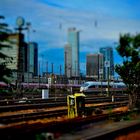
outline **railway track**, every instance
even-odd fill
[[[8,115],[1,115],[0,118],[0,125],[1,123],[0,130],[0,135],[5,137],[6,140],[7,138],[7,131],[8,133],[8,140],[10,136],[12,140],[14,138],[20,138],[21,140],[21,134],[25,134],[28,138],[33,134],[41,132],[44,130],[57,132],[59,127],[61,132],[62,132],[66,130],[72,130],[73,128],[72,124],[73,125],[79,127],[83,126],[83,125],[88,123],[105,119],[112,116],[116,116],[114,113],[108,114],[99,114],[101,115],[95,114],[97,115],[92,116],[94,111],[96,111],[96,107],[102,110],[106,110],[110,112],[110,109],[114,110],[112,109],[119,107],[126,106],[128,103],[128,98],[126,97],[117,96],[115,102],[111,102],[111,97],[107,97],[101,96],[98,98],[100,96],[93,96],[93,99],[91,96],[87,96],[89,97],[86,97],[86,110],[90,111],[90,116],[88,113],[86,118],[78,118],[70,120],[66,117],[67,115],[67,105],[66,101],[62,101],[66,99],[67,98],[61,98],[55,99],[51,98],[50,100],[42,100],[40,99],[35,101],[35,103],[25,103],[10,105],[0,106],[0,110],[2,114],[3,113],[7,111],[20,111],[23,109],[24,111],[17,114],[12,112]],[[32,109],[32,112],[27,112],[26,110],[28,109]],[[62,117],[62,119],[58,119]]]
[[[35,110],[28,112],[27,111],[21,112],[14,114],[4,114],[0,116],[0,123],[3,124],[15,123],[23,121],[35,120],[40,119],[49,118],[47,119],[51,118],[55,118],[60,117],[65,115],[66,117],[67,113],[67,107],[65,106],[66,107],[50,110],[52,109],[48,110]],[[97,111],[96,110],[97,108],[101,110],[113,109],[114,108],[125,106],[128,104],[128,101],[123,101],[125,102],[112,103],[96,104],[92,105],[94,104],[86,104],[86,109],[85,109],[87,113],[86,115],[92,115],[94,111],[96,113]]]
[[[0,116],[0,123],[3,124],[9,124],[25,121],[34,120],[48,118],[48,119],[54,117],[62,116],[67,114],[67,110],[65,109],[60,109],[62,110],[57,110],[43,111],[28,113],[15,114],[13,115]]]
[[[24,110],[31,109],[35,109],[48,108],[57,107],[66,106],[67,105],[66,102],[55,102],[51,103],[53,102],[47,102],[49,103],[44,103],[30,104],[26,104],[28,103],[24,104],[12,105],[0,106],[0,112],[7,112],[10,111],[8,112],[15,111]]]
[[[66,96],[62,96],[60,97],[56,95],[56,98],[55,96],[53,97],[49,97],[48,99],[36,98],[32,98],[34,99],[24,97],[19,99],[6,99],[6,98],[2,100],[0,100],[0,106],[9,105],[25,104],[28,103],[32,104],[39,103],[52,102],[57,101],[57,102],[66,100],[67,97]],[[111,95],[110,97],[106,97],[106,95],[90,94],[86,94],[86,99],[90,99],[88,98],[94,99],[92,98],[96,99],[100,99],[111,98]],[[120,98],[118,99],[124,98],[128,98],[128,95],[116,94],[114,95],[116,99]]]
[[[128,112],[119,112],[121,111],[102,114],[90,115],[86,117],[82,118],[78,118],[70,119],[64,118],[59,120],[59,116],[61,119],[61,116],[66,116],[67,114],[66,102],[63,101],[67,99],[65,98],[61,98],[55,99],[51,98],[50,101],[40,99],[35,100],[35,102],[30,103],[32,102],[27,103],[27,102],[19,104],[17,101],[15,104],[8,105],[4,105],[0,106],[0,111],[2,112],[6,112],[3,110],[12,111],[17,111],[23,109],[25,113],[1,116],[0,117],[0,132],[1,138],[8,139],[8,140],[13,139],[25,139],[34,137],[34,134],[43,132],[62,133],[66,133],[80,128],[85,126],[86,125],[97,122],[103,120],[103,121],[109,119],[110,117],[113,118],[119,117],[119,118],[124,115],[128,115],[130,113]],[[91,111],[95,111],[96,107],[102,110],[108,110],[108,113],[109,112],[115,108],[126,106],[128,103],[128,97],[124,96],[116,96],[115,98],[115,102],[111,102],[113,98],[109,97],[105,97],[103,96],[99,98],[98,99],[98,95],[93,98],[89,96],[87,97],[86,98],[86,109]],[[88,139],[86,140],[93,139],[99,140],[101,139],[110,137],[111,138],[110,136],[116,134],[116,132],[120,133],[124,130],[131,126],[130,124],[130,126],[122,127],[119,129],[114,129],[114,131],[104,132],[99,135],[94,135],[92,129],[92,134],[89,136],[85,137],[81,135],[81,138]],[[30,109],[37,110],[36,112],[34,111],[30,113],[26,112],[26,109]],[[135,126],[140,126],[139,122],[133,125],[136,125],[131,127],[133,128],[137,127]],[[62,109],[54,110],[59,107],[65,107]],[[78,139],[77,136],[73,136],[73,139]],[[63,136],[61,140],[67,139]],[[40,109],[46,108],[46,111]],[[53,111],[52,109],[53,107],[54,109]]]
[[[117,112],[112,112],[112,114],[102,114],[94,116],[89,116],[82,118],[83,117],[79,118],[69,119],[65,118],[62,120],[56,119],[52,121],[48,122],[48,121],[40,121],[32,123],[27,122],[23,122],[19,124],[17,123],[16,125],[15,123],[10,125],[2,126],[0,126],[0,133],[1,137],[5,137],[6,140],[8,138],[13,139],[17,139],[15,138],[21,139],[30,138],[36,134],[40,133],[46,131],[44,132],[49,132],[63,134],[68,133],[71,131],[76,131],[82,128],[87,125],[92,123],[93,124],[99,122],[97,121],[107,120],[111,117],[115,117],[114,118],[123,116],[128,114],[131,112],[124,112],[119,111]],[[94,138],[96,137],[93,135],[92,136],[92,137],[89,138]],[[89,137],[86,138],[88,140]],[[91,133],[93,134],[93,133],[94,131]],[[86,126],[85,128],[87,129]],[[8,136],[7,134],[8,131]],[[74,139],[74,136],[73,137]]]
[[[140,138],[139,131],[140,133],[140,123],[138,119],[136,119],[136,120],[116,122],[111,122],[105,121],[99,124],[93,124],[94,126],[95,127],[91,126],[86,129],[84,129],[79,132],[73,132],[73,134],[65,134],[61,136],[60,136],[59,140],[65,140],[71,138],[73,140],[139,140]]]
[[[47,108],[58,107],[65,106],[67,105],[66,98],[67,97],[60,97],[62,98],[57,98],[43,99],[27,100],[22,101],[24,102],[19,102],[20,100],[11,101],[11,99],[8,103],[5,101],[1,101],[0,104],[0,112],[16,111],[21,110],[34,109]],[[101,96],[93,95],[95,96],[90,96],[85,98],[85,103],[88,104],[95,103],[108,102],[112,102],[112,98],[110,97]],[[114,101],[116,102],[123,101],[127,101],[128,99],[128,97],[126,96],[115,96]]]

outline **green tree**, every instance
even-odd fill
[[[140,93],[140,34],[133,35],[127,34],[123,34],[125,35],[120,35],[119,44],[117,48],[116,48],[119,54],[123,59],[123,63],[119,65],[116,65],[116,71],[121,77],[126,85],[128,89],[129,97],[129,105],[130,109],[136,107],[137,99]]]
[[[0,81],[3,81],[7,83],[9,82],[8,77],[12,76],[10,75],[12,74],[10,69],[8,67],[7,69],[7,64],[12,62],[11,60],[13,59],[2,52],[4,51],[1,51],[5,48],[6,48],[10,47],[8,39],[9,34],[10,30],[8,29],[8,25],[5,23],[0,22]],[[2,16],[0,16],[0,20],[4,19],[4,17]]]

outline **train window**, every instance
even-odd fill
[[[108,88],[108,85],[103,85],[98,87],[102,88],[100,87],[104,88]],[[111,88],[111,85],[109,85],[109,88]]]
[[[118,85],[117,88],[124,88],[126,86],[120,85]]]
[[[91,85],[93,86],[89,86],[89,88],[95,88],[95,85]]]
[[[82,87],[86,87],[90,84],[86,83],[82,85]]]
[[[109,86],[105,85],[102,85],[103,88],[107,88]]]

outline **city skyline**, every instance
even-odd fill
[[[86,2],[83,0],[78,0],[74,2],[66,0],[29,0],[31,1],[25,0],[26,1],[18,0],[5,0],[0,2],[0,7],[1,15],[5,16],[5,22],[9,24],[10,28],[14,29],[16,26],[15,22],[18,16],[22,16],[26,22],[31,22],[32,26],[31,31],[36,30],[36,32],[30,32],[30,40],[38,43],[39,55],[39,61],[42,61],[42,56],[44,56],[44,59],[49,62],[49,66],[52,62],[59,71],[59,65],[63,65],[64,69],[64,47],[67,41],[67,29],[71,27],[75,27],[80,30],[80,67],[81,71],[85,73],[84,68],[85,70],[86,58],[86,54],[91,53],[98,53],[99,48],[104,47],[111,47],[115,48],[119,38],[120,33],[130,33],[134,34],[140,31],[140,18],[139,9],[140,1],[134,0],[133,1],[127,0],[121,1],[123,0],[110,0],[106,2],[102,0],[86,0]],[[121,59],[114,50],[114,59],[115,64],[117,63],[121,63]],[[26,41],[27,39],[27,34],[25,30],[24,32],[26,35]],[[55,73],[58,70],[54,70]]]

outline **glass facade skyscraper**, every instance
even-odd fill
[[[6,43],[11,46],[9,47],[2,48],[2,52],[7,55],[7,56],[12,57],[12,63],[8,63],[7,66],[9,69],[14,70],[21,72],[24,72],[25,70],[25,50],[26,46],[24,42],[24,35],[20,33],[21,34],[15,33],[14,34],[10,34],[8,38],[9,41],[11,41]]]
[[[88,77],[92,77],[96,79],[97,80],[101,80],[103,75],[103,55],[101,54],[88,54],[86,57],[86,74]]]
[[[71,76],[79,76],[79,31],[76,30],[76,28],[69,28],[68,31],[68,43],[71,48],[71,51],[67,52],[67,56],[70,55],[71,57]]]
[[[105,62],[109,62],[109,77],[112,78],[113,78],[114,74],[114,64],[113,51],[112,47],[102,47],[104,48],[100,48],[100,53],[102,53],[104,57],[104,79],[106,79],[107,81],[108,73],[107,69],[108,69],[106,65],[105,67]]]
[[[27,71],[34,74],[35,75],[39,74],[38,73],[38,47],[37,43],[33,42],[31,42],[28,44],[27,55]]]
[[[65,47],[65,57],[64,55],[65,59],[65,74],[67,77],[71,77],[72,75],[72,56],[71,58],[72,54],[72,49],[69,44],[66,44]]]
[[[12,70],[14,76],[16,81],[19,83],[23,81],[24,81],[24,74],[26,71],[26,61],[25,63],[26,58],[25,53],[26,55],[26,50],[27,46],[25,42],[24,41],[24,34],[20,33],[13,33],[9,34],[8,38],[8,42],[5,42],[6,44],[10,46],[10,47],[1,48],[3,49],[1,51],[8,56],[12,58],[11,61],[12,62],[7,63],[7,67]]]

